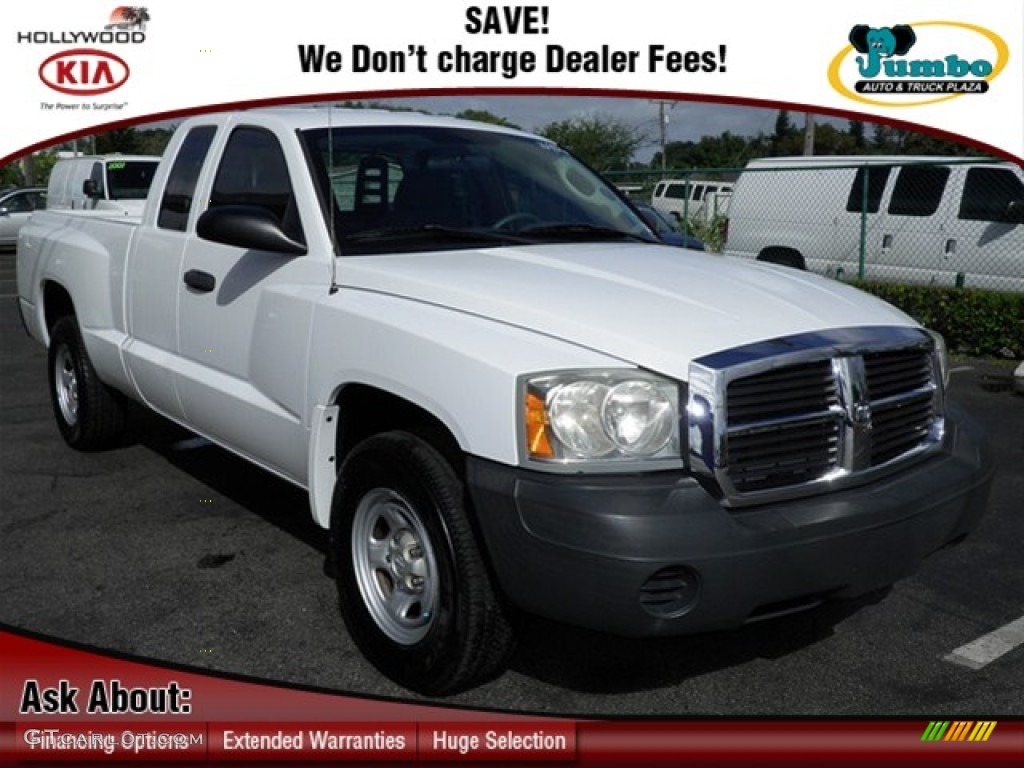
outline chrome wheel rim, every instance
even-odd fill
[[[390,489],[379,488],[370,491],[360,500],[355,511],[352,535],[352,556],[355,574],[362,599],[375,623],[385,635],[398,644],[411,646],[425,637],[433,623],[439,588],[437,563],[429,538],[422,521],[414,506],[400,494]]]
[[[73,427],[77,424],[79,403],[77,377],[72,354],[67,346],[60,346],[56,353],[54,368],[54,382],[58,405],[63,419],[68,426]]]

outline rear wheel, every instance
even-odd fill
[[[806,270],[806,265],[803,257],[798,251],[787,248],[765,248],[758,256],[757,260],[802,270]]]
[[[477,685],[503,672],[514,646],[514,633],[495,590],[466,511],[463,485],[449,463],[429,444],[409,433],[391,432],[369,438],[355,448],[342,466],[332,508],[331,547],[342,612],[351,636],[364,655],[384,674],[410,690],[430,695],[445,695]]]
[[[60,432],[69,446],[83,451],[104,449],[115,445],[123,433],[125,425],[125,412],[115,393],[100,381],[86,351],[77,321],[73,315],[59,318],[51,329],[48,360],[49,386],[53,409]]]

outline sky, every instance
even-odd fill
[[[637,151],[634,160],[647,163],[659,149],[658,105],[649,99],[607,97],[547,96],[541,95],[511,96],[465,95],[374,100],[375,102],[415,108],[438,114],[455,114],[466,109],[485,110],[499,116],[528,131],[536,131],[553,122],[576,116],[599,116],[613,118],[626,125],[639,130],[649,141]],[[666,141],[695,141],[706,135],[716,136],[725,131],[742,136],[753,136],[759,133],[772,134],[779,110],[691,101],[675,101],[666,106]],[[816,116],[816,123],[830,122],[845,130],[848,121],[844,119]],[[791,122],[795,127],[802,128],[804,119],[801,113],[791,113]]]

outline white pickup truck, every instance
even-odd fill
[[[657,636],[731,627],[883,587],[912,573],[926,556],[967,534],[983,514],[993,466],[983,439],[945,396],[946,372],[942,342],[899,311],[852,288],[815,275],[661,245],[616,190],[548,140],[493,126],[414,114],[304,108],[204,115],[184,121],[167,147],[140,221],[94,212],[39,211],[20,234],[17,257],[21,316],[30,334],[49,347],[49,385],[59,430],[74,449],[93,450],[115,445],[125,423],[123,399],[131,398],[309,491],[312,518],[328,530],[343,617],[356,644],[382,671],[410,689],[440,696],[481,682],[503,671],[514,645],[516,618],[522,611],[626,636]]]

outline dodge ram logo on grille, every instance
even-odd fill
[[[852,406],[850,415],[853,425],[858,428],[866,431],[871,429],[871,407],[869,403],[858,403]]]

